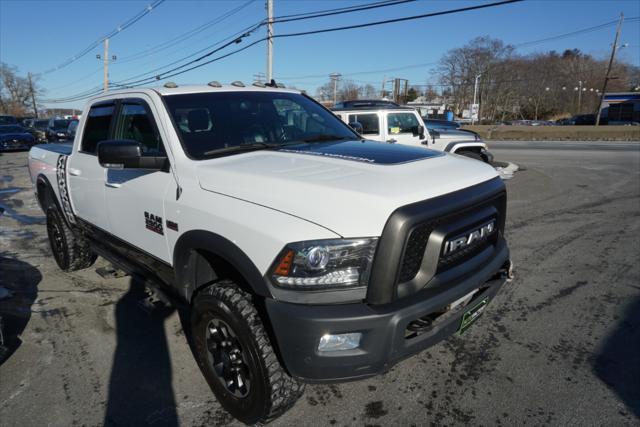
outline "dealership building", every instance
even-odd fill
[[[640,92],[617,92],[615,93],[606,93],[601,106],[601,119],[611,125],[620,124],[627,124],[632,122],[636,122],[640,123]]]

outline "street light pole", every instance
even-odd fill
[[[481,76],[481,73],[477,73],[475,77],[474,92],[473,100],[472,109],[475,108],[477,96],[478,84],[479,80]],[[473,112],[472,110],[471,112],[471,124],[473,125],[475,121]]]
[[[582,87],[583,83],[580,79],[578,82],[579,83],[578,90],[578,99],[577,114],[580,114],[581,110]]]
[[[617,45],[620,32],[624,17],[622,13],[620,15],[620,19],[618,23],[613,45],[610,58],[603,85],[597,116],[595,125],[599,126],[600,122],[602,106],[608,82],[610,79],[609,75],[611,71],[612,66],[618,46]]]

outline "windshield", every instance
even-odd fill
[[[53,125],[53,129],[58,130],[66,130],[68,127],[70,120],[54,120]]]
[[[4,126],[0,126],[0,133],[4,134],[13,133],[24,133],[25,131],[22,127],[18,126],[8,125],[2,125]]]
[[[202,159],[242,151],[243,147],[267,148],[297,143],[354,139],[359,139],[358,135],[330,112],[305,96],[295,93],[241,91],[243,92],[228,92],[169,95],[164,98],[175,124],[184,149],[191,158]]]
[[[37,129],[42,130],[46,130],[48,126],[49,120],[39,120],[35,122],[34,127]]]
[[[17,119],[15,117],[11,116],[0,116],[0,125],[10,124],[14,124],[17,123]]]

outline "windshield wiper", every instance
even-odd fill
[[[319,135],[317,136],[304,139],[301,141],[308,143],[316,142],[335,141],[350,139],[352,139],[353,138],[343,136],[333,135],[327,134],[329,135]]]
[[[270,144],[259,142],[253,143],[244,144],[211,150],[207,151],[203,153],[204,156],[222,154],[251,151],[274,148],[279,146],[279,144]]]

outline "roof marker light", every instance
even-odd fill
[[[179,86],[176,83],[172,82],[168,82],[164,84],[164,87],[167,88],[176,88]]]
[[[257,81],[252,84],[252,85],[257,87],[264,88],[267,86],[264,83]]]
[[[235,81],[231,83],[232,86],[239,87],[245,87],[244,83],[240,81]]]
[[[219,88],[223,86],[217,81],[212,81],[208,83],[208,86],[218,88]]]

